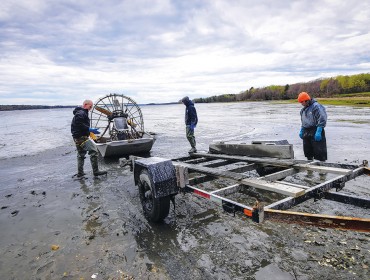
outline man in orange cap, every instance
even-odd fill
[[[303,107],[300,112],[302,126],[299,135],[300,138],[303,139],[303,145],[304,153],[308,160],[312,160],[314,159],[318,160],[323,161],[327,160],[327,153],[326,140],[324,128],[326,126],[327,118],[325,107],[318,103],[315,99],[311,99],[311,98],[307,92],[301,92],[298,96],[298,100],[302,105]]]

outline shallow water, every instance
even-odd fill
[[[196,104],[199,120],[195,133],[198,150],[208,150],[208,146],[212,141],[233,139],[238,140],[276,140],[287,139],[294,147],[295,157],[303,160],[302,142],[298,135],[300,127],[299,104],[277,104],[266,102],[242,102],[240,103],[228,103]],[[49,149],[73,144],[70,134],[70,123],[73,116],[71,107],[67,109],[32,110],[0,112],[0,130],[2,134],[0,141],[0,159],[36,154]],[[337,106],[327,106],[328,120],[326,131],[328,147],[328,161],[333,162],[343,161],[356,162],[370,158],[370,108],[361,108]],[[153,147],[152,154],[158,156],[177,157],[190,148],[185,138],[184,115],[184,108],[183,104],[171,105],[142,106],[142,111],[144,118],[145,130],[156,133],[158,140]]]

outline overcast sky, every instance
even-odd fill
[[[261,87],[274,84],[281,85],[310,81],[317,78],[370,72],[370,1],[364,0],[318,0],[269,0],[177,0],[134,0],[130,1],[108,0],[1,0],[0,5],[0,104],[77,105],[87,98],[95,100],[109,93],[120,93],[128,95],[139,103],[179,101],[185,95],[194,98],[231,93],[238,93],[252,87]]]

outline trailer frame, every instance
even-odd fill
[[[345,187],[345,183],[364,174],[370,175],[370,171],[367,160],[360,165],[341,164],[289,159],[268,158],[206,153],[203,153],[193,153],[188,156],[170,160],[159,158],[142,159],[134,157],[132,162],[135,172],[135,182],[140,186],[140,173],[136,170],[154,169],[156,174],[152,180],[154,189],[156,184],[168,186],[169,190],[163,196],[156,194],[152,198],[157,200],[166,195],[174,202],[174,197],[179,193],[192,193],[203,198],[210,200],[221,206],[224,211],[235,214],[240,213],[258,223],[268,220],[281,222],[365,232],[370,232],[370,219],[367,218],[308,213],[296,211],[290,211],[290,209],[308,200],[330,200],[370,209],[370,198],[339,193]],[[262,201],[256,200],[252,206],[225,197],[244,188],[252,188],[257,191],[278,193],[286,197],[267,205]],[[285,178],[300,172],[317,172],[336,175],[334,178],[309,186],[284,182]],[[207,191],[202,187],[203,183],[211,181],[218,178],[223,178],[233,181],[231,185],[211,191]],[[246,172],[257,171],[260,176],[251,178]],[[227,168],[230,164],[233,168]],[[155,219],[150,219],[156,223]]]

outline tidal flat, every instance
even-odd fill
[[[0,221],[1,229],[0,246],[1,250],[0,263],[1,279],[110,279],[352,279],[368,279],[370,263],[370,233],[310,227],[267,221],[259,225],[240,215],[233,216],[212,202],[190,194],[180,194],[176,196],[176,209],[172,206],[168,217],[160,224],[148,223],[142,212],[138,191],[129,168],[120,166],[118,159],[100,159],[101,168],[108,171],[108,177],[93,178],[89,161],[85,162],[86,180],[76,180],[72,177],[76,172],[76,154],[69,130],[73,111],[69,109],[55,109],[18,112],[0,112],[1,122],[0,127],[4,133],[0,143]],[[254,140],[274,140],[285,139],[294,145],[295,158],[303,160],[302,143],[298,136],[300,127],[299,104],[274,104],[267,102],[196,104],[199,120],[195,133],[198,150],[208,151],[208,144],[215,140],[230,139],[243,141]],[[363,160],[370,160],[370,108],[355,108],[343,106],[327,106],[329,121],[326,129],[329,161],[351,164],[361,164]],[[184,106],[180,105],[142,106],[146,130],[156,133],[157,139],[150,155],[168,158],[174,158],[186,155],[190,147],[185,137],[184,116]],[[309,212],[322,211],[332,214],[361,214],[363,210],[351,206],[322,201],[311,202],[301,207]],[[369,177],[362,176],[346,187],[365,196],[370,194]]]

